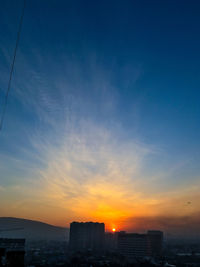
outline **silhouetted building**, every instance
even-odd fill
[[[71,250],[74,251],[85,251],[89,250],[96,251],[100,251],[104,250],[105,227],[104,223],[84,222],[86,223],[80,222],[72,222],[70,225],[70,241],[69,245]]]
[[[148,252],[148,242],[147,235],[145,234],[127,233],[119,233],[118,236],[118,249],[120,253],[128,259],[141,258],[147,256]]]
[[[10,250],[12,251],[7,251],[6,256],[6,266],[9,267],[23,267],[24,265],[24,259],[25,251],[18,251]]]
[[[117,248],[117,235],[116,231],[115,233],[108,232],[106,233],[105,234],[105,247],[106,251],[110,251],[111,252],[116,250]]]
[[[149,242],[149,245],[150,255],[154,257],[158,257],[162,255],[163,245],[163,232],[161,231],[153,230],[149,230],[147,233],[148,238]]]
[[[159,257],[162,255],[163,239],[163,233],[160,231],[148,231],[147,234],[143,234],[119,232],[118,235],[118,249],[119,253],[126,257],[126,258],[131,260],[135,258],[143,258],[147,256],[152,257]]]
[[[25,239],[16,239],[4,238],[0,238],[0,266],[21,267],[25,266],[24,265],[25,246]]]
[[[6,252],[5,248],[1,248],[0,246],[0,267],[3,266],[3,262],[6,254]]]
[[[111,252],[116,252],[118,248],[118,234],[125,233],[125,231],[121,231],[119,232],[106,232],[105,235],[105,247],[106,251]]]

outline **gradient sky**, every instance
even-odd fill
[[[199,177],[200,141],[200,5],[199,1],[168,0],[100,1],[28,0],[24,20],[4,126],[0,136],[0,216],[11,216],[38,220],[57,225],[67,226],[73,220],[89,220],[106,222],[107,230],[114,226],[118,229],[139,230],[151,228],[192,230],[197,229],[200,211]],[[22,1],[8,0],[0,2],[0,112],[4,100],[14,48]]]

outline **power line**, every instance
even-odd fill
[[[26,0],[24,0],[22,11],[22,13],[20,19],[19,26],[17,34],[16,44],[15,46],[13,58],[12,62],[9,76],[8,85],[5,97],[5,101],[3,107],[3,109],[0,121],[0,132],[2,129],[4,120],[7,106],[9,92],[10,90],[11,84],[13,73],[16,57],[16,55],[20,38],[21,31],[23,22],[24,13],[26,4]]]

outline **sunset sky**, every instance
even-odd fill
[[[200,16],[200,1],[173,1],[147,0],[103,1],[28,0],[25,13],[4,126],[0,134],[0,216],[24,218],[43,221],[54,225],[69,226],[70,221],[94,221],[105,222],[107,229],[140,231],[151,228],[184,231],[199,228],[200,210],[200,163]],[[23,1],[7,0],[0,2],[0,113],[4,100]]]

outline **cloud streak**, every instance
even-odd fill
[[[159,168],[159,157],[165,157],[165,152],[155,145],[145,144],[136,136],[128,136],[119,118],[118,106],[119,98],[118,88],[113,85],[112,78],[112,71],[105,72],[96,62],[89,62],[86,69],[67,57],[63,57],[67,63],[61,64],[61,58],[57,59],[54,71],[45,72],[44,63],[48,58],[40,58],[39,53],[35,56],[38,61],[35,68],[29,65],[29,60],[22,56],[21,64],[15,77],[16,81],[15,96],[25,110],[29,112],[33,123],[28,125],[29,116],[20,130],[16,130],[15,135],[26,136],[27,140],[15,145],[17,152],[10,155],[0,155],[4,166],[5,180],[12,179],[12,187],[8,184],[2,186],[1,202],[6,204],[0,208],[1,213],[10,216],[23,217],[42,220],[47,222],[64,226],[72,220],[88,220],[105,221],[108,229],[117,224],[120,228],[133,229],[142,229],[141,224],[142,219],[145,225],[151,227],[165,227],[163,221],[164,215],[168,214],[168,218],[177,218],[178,222],[188,214],[192,216],[199,210],[197,193],[193,183],[186,188],[179,184],[175,186],[171,185],[167,189],[160,185],[165,184],[183,165],[175,163],[169,168]],[[152,170],[149,166],[153,156],[156,161],[157,169]],[[129,77],[126,87],[139,78],[138,69],[133,81]],[[26,66],[23,82],[20,76],[20,70]],[[193,202],[192,207],[184,206],[188,199]],[[12,173],[8,172],[10,163],[13,168]],[[188,224],[193,222],[192,218]]]

